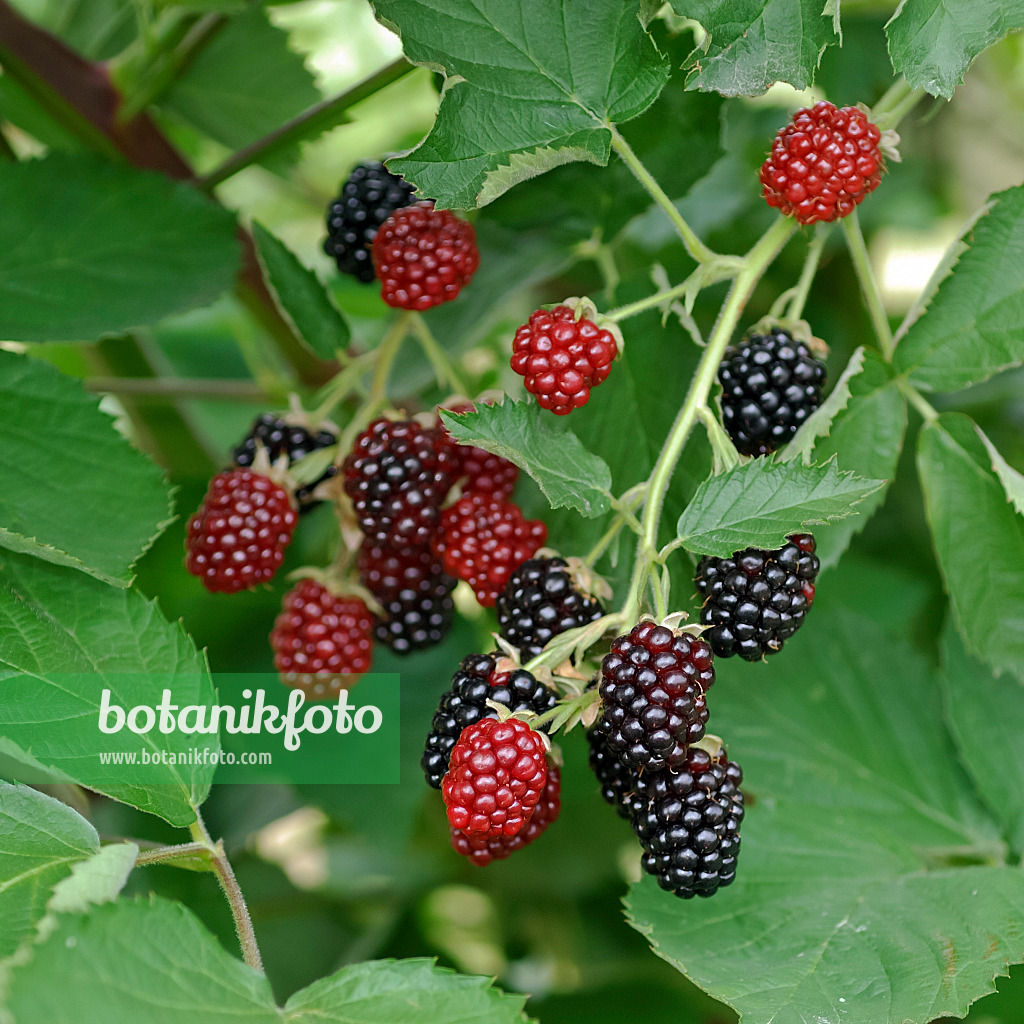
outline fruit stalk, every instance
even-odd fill
[[[895,344],[893,335],[875,277],[857,215],[855,211],[845,219],[843,225],[850,254],[879,344],[885,359],[891,362],[893,356]]]

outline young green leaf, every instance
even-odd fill
[[[810,84],[826,47],[840,43],[838,19],[825,16],[827,5],[821,0],[736,0],[725,5],[718,0],[671,0],[673,7],[680,16],[696,19],[707,32],[704,50],[694,54],[690,62],[693,87],[729,96],[762,94],[776,81],[786,82],[802,90]]]
[[[948,412],[922,430],[918,448],[918,466],[936,553],[957,624],[969,650],[999,670],[1009,669],[1024,680],[1024,620],[1019,613],[1024,604],[1024,518],[1015,511],[991,467],[991,458],[969,417]]]
[[[372,0],[378,19],[401,36],[406,56],[415,63],[444,71],[448,81],[432,132],[408,156],[389,161],[389,167],[417,184],[420,193],[435,198],[440,207],[471,208],[487,204],[518,182],[569,162],[581,160],[604,166],[609,160],[612,136],[609,125],[638,116],[653,102],[667,81],[670,68],[641,26],[636,0],[600,5],[580,0]]]
[[[862,371],[849,379],[850,397],[845,407],[832,422],[827,435],[816,440],[811,454],[815,461],[824,462],[835,455],[845,469],[864,477],[886,480],[886,484],[865,499],[857,508],[858,514],[836,522],[816,537],[818,544],[817,553],[823,568],[835,566],[855,535],[865,528],[870,518],[884,502],[889,482],[895,477],[907,423],[907,407],[905,398],[893,381],[891,370],[875,351],[867,350]]]
[[[947,627],[943,640],[943,681],[947,723],[955,739],[960,758],[995,818],[1002,823],[1011,849],[1024,852],[1024,742],[1024,687],[1011,673],[996,677],[989,668],[967,654],[956,630]]]
[[[930,94],[950,99],[974,58],[986,48],[1013,31],[1024,27],[1024,3],[1019,0],[995,0],[981,4],[976,0],[904,0],[886,27],[892,64],[897,74],[903,74],[912,87],[925,89]]]
[[[324,359],[333,359],[339,349],[346,348],[350,339],[349,325],[313,271],[303,266],[296,256],[275,236],[257,222],[253,222],[253,233],[264,276],[276,300],[279,309],[314,353]]]
[[[67,805],[28,787],[0,782],[0,959],[11,955],[43,916],[54,885],[70,876],[73,867],[99,852],[99,838],[93,826]]]
[[[984,812],[943,728],[940,686],[928,661],[849,609],[844,597],[829,604],[829,588],[823,588],[806,625],[773,665],[771,687],[742,686],[743,665],[720,664],[715,709],[716,728],[729,742],[729,756],[743,765],[748,805],[735,884],[712,899],[683,905],[646,876],[627,899],[629,917],[658,953],[751,1024],[782,1024],[928,1021],[941,1016],[962,1016],[972,1002],[993,989],[993,979],[1023,957],[1018,928],[1024,908],[1024,874],[1017,865],[1001,865],[1000,827]]]
[[[854,506],[883,485],[884,481],[858,477],[851,473],[841,472],[834,460],[824,465],[807,466],[794,462],[779,464],[767,459],[756,459],[705,481],[679,519],[677,533],[679,545],[697,554],[725,556],[749,546],[769,549],[778,547],[788,535],[805,526],[828,523],[857,513]]]
[[[229,1021],[260,1024],[395,1024],[414,1021],[418,1024],[524,1024],[523,996],[507,995],[492,987],[491,979],[456,974],[425,960],[371,961],[350,966],[294,994],[283,1009],[276,1006],[268,979],[231,956],[186,907],[155,897],[147,901],[121,902],[98,907],[90,914],[60,916],[57,929],[37,947],[31,960],[11,970],[6,1005],[16,1024],[45,1021],[49,1024],[106,1024],[110,1021],[144,1021],[149,1024],[225,1024]]]
[[[994,195],[987,213],[974,224],[969,245],[948,277],[943,280],[926,313],[914,322],[897,347],[894,362],[898,371],[908,373],[913,383],[927,390],[952,391],[983,381],[1000,371],[1024,363],[1024,185]]]
[[[72,781],[183,826],[191,824],[209,789],[214,767],[210,763],[157,765],[138,770],[123,764],[103,764],[102,752],[176,753],[183,756],[191,749],[219,750],[217,735],[150,732],[138,735],[127,729],[105,735],[98,726],[102,690],[111,690],[110,701],[129,710],[139,704],[157,705],[171,675],[180,704],[213,704],[214,692],[205,661],[179,624],[166,623],[156,606],[136,592],[114,589],[93,579],[34,558],[0,551],[0,668],[4,676],[0,688],[0,752],[24,766],[64,781]]]
[[[112,419],[100,410],[97,398],[85,394],[80,385],[48,364],[21,355],[0,351],[0,431],[4,438],[0,458],[0,546],[80,570],[116,586],[125,587],[132,581],[131,566],[171,520],[170,494],[160,469],[135,449],[115,430]]]
[[[534,403],[520,403],[507,399],[498,405],[479,405],[475,411],[459,414],[444,412],[442,418],[448,430],[456,440],[483,448],[514,462],[535,480],[553,508],[571,508],[588,518],[596,518],[610,509],[611,473],[606,463],[585,449],[577,437],[570,431],[553,429],[544,419],[551,416]]]
[[[0,164],[0,192],[4,197],[4,217],[0,219],[0,338],[25,341],[91,340],[103,334],[153,324],[171,314],[209,304],[231,286],[240,259],[234,215],[183,183],[175,183],[155,173],[100,162],[89,156],[53,154],[41,160]]]

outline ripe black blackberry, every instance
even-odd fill
[[[749,548],[725,558],[705,557],[698,565],[695,582],[704,602],[701,612],[701,623],[712,627],[703,634],[719,657],[735,655],[752,662],[779,650],[803,622],[815,596],[815,581],[821,565],[815,554],[815,540],[811,534],[793,534],[782,548],[772,551]]]
[[[343,464],[346,492],[351,499],[360,528],[367,537],[387,545],[424,547],[431,543],[440,523],[440,507],[450,488],[455,467],[448,449],[437,432],[424,428],[414,421],[395,421],[381,418],[372,422],[358,437]]]
[[[704,640],[644,619],[626,635],[616,638],[603,661],[599,688],[603,707],[601,719],[609,749],[629,768],[655,771],[681,763],[685,758],[688,745],[703,737],[708,714],[704,695],[715,680],[711,647]]]
[[[567,561],[560,557],[539,557],[525,561],[513,574],[496,603],[497,618],[501,637],[518,649],[522,660],[526,661],[540,654],[545,645],[555,636],[594,621],[606,613],[601,601],[580,588]]]
[[[379,228],[396,210],[410,205],[413,201],[414,186],[386,170],[381,162],[371,161],[358,164],[342,187],[340,195],[329,206],[326,219],[328,235],[324,243],[325,252],[336,260],[339,270],[356,278],[363,283],[371,283],[376,276],[371,256],[371,246]]]
[[[428,784],[440,790],[442,778],[448,770],[451,751],[465,728],[495,714],[487,705],[488,700],[504,705],[513,711],[528,710],[540,715],[553,708],[557,700],[557,694],[525,670],[498,671],[499,654],[474,654],[467,657],[453,677],[451,688],[442,695],[428,735],[421,762]]]
[[[287,456],[289,465],[293,465],[315,451],[336,444],[339,436],[333,431],[324,427],[313,432],[303,425],[291,423],[270,413],[264,413],[255,420],[248,434],[233,451],[232,457],[235,465],[242,467],[252,466],[257,454],[259,443],[264,446],[272,463],[282,456]],[[306,511],[318,504],[311,496],[316,487],[337,473],[337,467],[331,465],[317,479],[296,489],[295,496],[300,512]]]
[[[692,748],[680,769],[643,773],[639,778],[630,822],[645,851],[642,860],[643,871],[656,877],[661,887],[683,898],[706,897],[734,881],[740,842],[739,830],[744,813],[743,793],[739,789],[743,776],[739,765],[726,759],[724,754],[714,757],[701,748]]]
[[[807,346],[779,326],[764,335],[751,335],[738,345],[727,347],[717,375],[723,390],[721,403],[724,426],[739,452],[755,456],[773,452],[791,439],[806,419],[820,406],[826,378],[826,365],[813,356]]]
[[[589,764],[601,787],[601,794],[604,800],[615,808],[620,817],[629,818],[637,786],[638,774],[623,764],[621,760],[608,748],[603,723],[598,723],[587,734],[589,749]]]

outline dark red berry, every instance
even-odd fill
[[[703,737],[708,714],[704,695],[715,680],[711,647],[703,640],[646,620],[615,640],[603,661],[599,688],[603,707],[601,721],[608,747],[629,768],[655,770],[680,764],[685,758],[688,745]]]
[[[188,523],[186,543],[186,568],[212,592],[234,593],[269,581],[281,566],[285,550],[290,543],[298,516],[286,490],[269,477],[242,468],[219,473],[212,479],[202,503]]]
[[[606,613],[599,599],[582,591],[576,583],[565,559],[558,557],[544,557],[527,560],[514,572],[497,600],[496,605],[500,635],[519,651],[524,662],[540,654],[545,645],[559,634],[594,621]]]
[[[270,413],[264,413],[255,420],[248,434],[233,452],[233,462],[239,467],[251,467],[255,460],[261,444],[266,450],[270,461],[274,462],[283,456],[287,458],[289,466],[299,462],[312,452],[336,444],[338,439],[333,430],[324,428],[313,431],[300,424],[291,423]],[[319,503],[311,497],[317,486],[337,473],[336,466],[331,465],[315,480],[296,489],[294,493],[300,512],[305,512]]]
[[[447,444],[455,466],[454,477],[465,479],[465,490],[491,494],[498,499],[509,499],[514,492],[518,478],[519,468],[511,461],[473,445],[460,445],[451,436],[438,416],[437,429]],[[447,411],[458,412],[472,411],[474,407],[471,402],[453,404]]]
[[[717,375],[723,388],[721,402],[723,423],[736,448],[745,455],[757,456],[773,452],[791,439],[806,420],[820,406],[827,373],[824,362],[814,357],[804,343],[793,339],[788,331],[776,326],[769,334],[750,336],[738,345],[726,349]]]
[[[641,862],[644,871],[656,877],[661,887],[683,898],[708,897],[734,881],[740,842],[739,830],[744,813],[743,795],[739,788],[743,777],[739,764],[726,760],[724,754],[713,758],[703,749],[693,748],[678,769],[641,773],[630,816],[631,823],[645,851]]]
[[[618,351],[616,340],[610,331],[601,329],[592,321],[586,318],[577,319],[572,308],[560,305],[550,310],[539,309],[531,314],[527,323],[518,328],[514,336],[511,363],[512,369],[524,377],[526,390],[536,396],[541,407],[563,415],[588,403],[591,389],[606,380]]]
[[[489,494],[474,492],[465,495],[441,515],[441,528],[436,543],[447,573],[469,582],[481,606],[492,607],[514,571],[533,555],[545,542],[547,535],[546,525],[538,520],[524,520],[520,509],[515,504],[495,498]]]
[[[364,602],[356,596],[341,596],[333,593],[314,579],[304,578],[286,595],[269,640],[275,656],[275,666],[283,682],[316,698],[336,696],[341,689],[351,685],[358,676],[369,671],[371,665],[373,619]]]
[[[607,747],[606,728],[603,723],[598,723],[587,734],[589,749],[589,764],[600,785],[602,798],[615,808],[620,817],[629,818],[637,785],[638,773],[624,764],[615,753]]]
[[[429,545],[440,523],[440,508],[452,483],[452,460],[438,433],[424,428],[414,421],[393,421],[382,418],[374,421],[357,438],[343,465],[345,491],[351,499],[361,529],[366,536],[382,544],[424,546]]]
[[[806,225],[821,221],[828,222],[847,216],[879,183],[885,168],[880,146],[881,132],[857,107],[836,108],[832,103],[821,101],[813,107],[798,110],[790,123],[779,131],[760,172],[764,198],[770,206]]]
[[[328,235],[324,243],[325,252],[336,260],[339,270],[364,283],[372,282],[376,278],[370,250],[379,227],[398,209],[406,207],[413,201],[414,187],[399,176],[391,174],[380,162],[370,161],[357,164],[342,188],[339,196],[328,208],[326,220]]]
[[[456,851],[478,866],[485,866],[495,860],[504,859],[538,839],[558,817],[561,809],[560,790],[561,781],[559,768],[549,760],[547,767],[547,781],[527,823],[514,837],[469,835],[458,829],[450,828],[451,845]]]
[[[546,746],[542,735],[520,720],[485,719],[464,729],[451,754],[449,769],[442,782],[442,792],[450,825],[468,835],[515,837],[529,819],[547,782]]]
[[[464,729],[497,713],[486,703],[490,701],[516,711],[529,711],[539,715],[551,710],[557,701],[557,694],[524,669],[498,671],[499,654],[474,654],[465,658],[453,677],[450,689],[443,694],[433,718],[421,762],[428,784],[434,788],[440,788],[442,779],[448,770],[451,751]]]
[[[814,582],[820,569],[813,535],[796,533],[782,548],[772,551],[749,548],[725,558],[705,557],[698,565],[694,583],[704,600],[700,621],[711,627],[703,634],[719,657],[738,655],[748,661],[760,660],[763,656],[777,652],[801,625],[814,598]]]
[[[446,210],[435,210],[432,200],[397,209],[381,226],[374,239],[372,249],[373,262],[382,286],[382,299],[390,306],[408,310],[422,311],[455,299],[472,278],[479,264],[479,256],[473,226]]]

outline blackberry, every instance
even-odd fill
[[[605,614],[605,609],[599,600],[579,589],[565,559],[558,557],[540,557],[526,561],[513,573],[496,603],[497,617],[501,637],[518,649],[522,660],[526,661],[540,654],[545,645],[554,637],[573,628],[584,626]]]
[[[704,599],[700,622],[711,627],[703,634],[719,657],[737,655],[751,662],[777,652],[802,624],[813,601],[820,563],[815,554],[815,539],[809,534],[793,534],[782,548],[772,551],[749,548],[725,558],[704,557],[698,566],[694,582]]]
[[[457,581],[443,572],[441,564],[428,547],[411,547],[396,549],[367,540],[360,549],[358,567],[361,582],[371,592],[383,609],[383,616],[378,616],[374,631],[375,638],[397,654],[402,655],[435,645],[445,638],[453,623],[454,609],[451,593]]]
[[[717,375],[723,390],[721,402],[724,427],[741,454],[756,456],[773,452],[790,440],[805,421],[820,405],[826,378],[826,364],[814,357],[803,342],[795,341],[788,331],[776,326],[766,335],[751,335],[738,345],[727,347]]]
[[[556,693],[524,669],[497,672],[499,653],[489,654],[473,654],[464,659],[459,669],[453,676],[451,688],[442,695],[426,743],[421,762],[428,784],[440,790],[442,780],[448,769],[451,752],[465,728],[495,714],[485,703],[489,700],[503,705],[514,711],[526,710],[541,714],[553,708],[557,700]]]
[[[357,438],[352,451],[344,461],[345,491],[351,499],[361,529],[366,536],[384,544],[424,546],[431,542],[440,522],[440,507],[451,485],[453,468],[451,456],[436,432],[422,427],[414,421],[396,421],[380,418],[371,423]]]
[[[639,774],[626,766],[608,747],[604,726],[599,722],[587,734],[589,749],[589,764],[600,785],[602,798],[615,808],[620,817],[628,818],[633,804]]]
[[[376,276],[371,256],[372,243],[380,226],[398,209],[404,208],[413,202],[414,186],[398,176],[390,173],[380,162],[371,161],[358,164],[342,187],[340,195],[329,206],[326,220],[328,235],[324,243],[324,251],[336,260],[339,270],[356,278],[363,283],[371,283]]]
[[[656,877],[660,886],[682,898],[707,897],[734,881],[740,842],[739,830],[744,812],[743,794],[739,789],[743,776],[739,765],[726,759],[724,754],[714,758],[701,748],[692,748],[680,769],[644,773],[639,780],[630,822],[645,851],[641,863],[644,871]]]
[[[255,420],[248,434],[233,451],[232,459],[235,465],[248,468],[255,461],[259,443],[265,447],[272,463],[282,456],[287,457],[291,466],[315,451],[337,444],[338,436],[328,428],[312,431],[301,425],[290,423],[270,413],[264,413]],[[337,473],[337,467],[332,465],[317,479],[296,489],[294,493],[300,512],[304,512],[318,504],[311,496],[316,487]]]
[[[712,650],[704,640],[645,619],[628,634],[618,637],[603,660],[599,687],[603,708],[601,722],[605,732],[607,746],[627,767],[654,771],[681,763],[685,759],[688,745],[703,737],[708,716],[705,694],[715,679]]]

